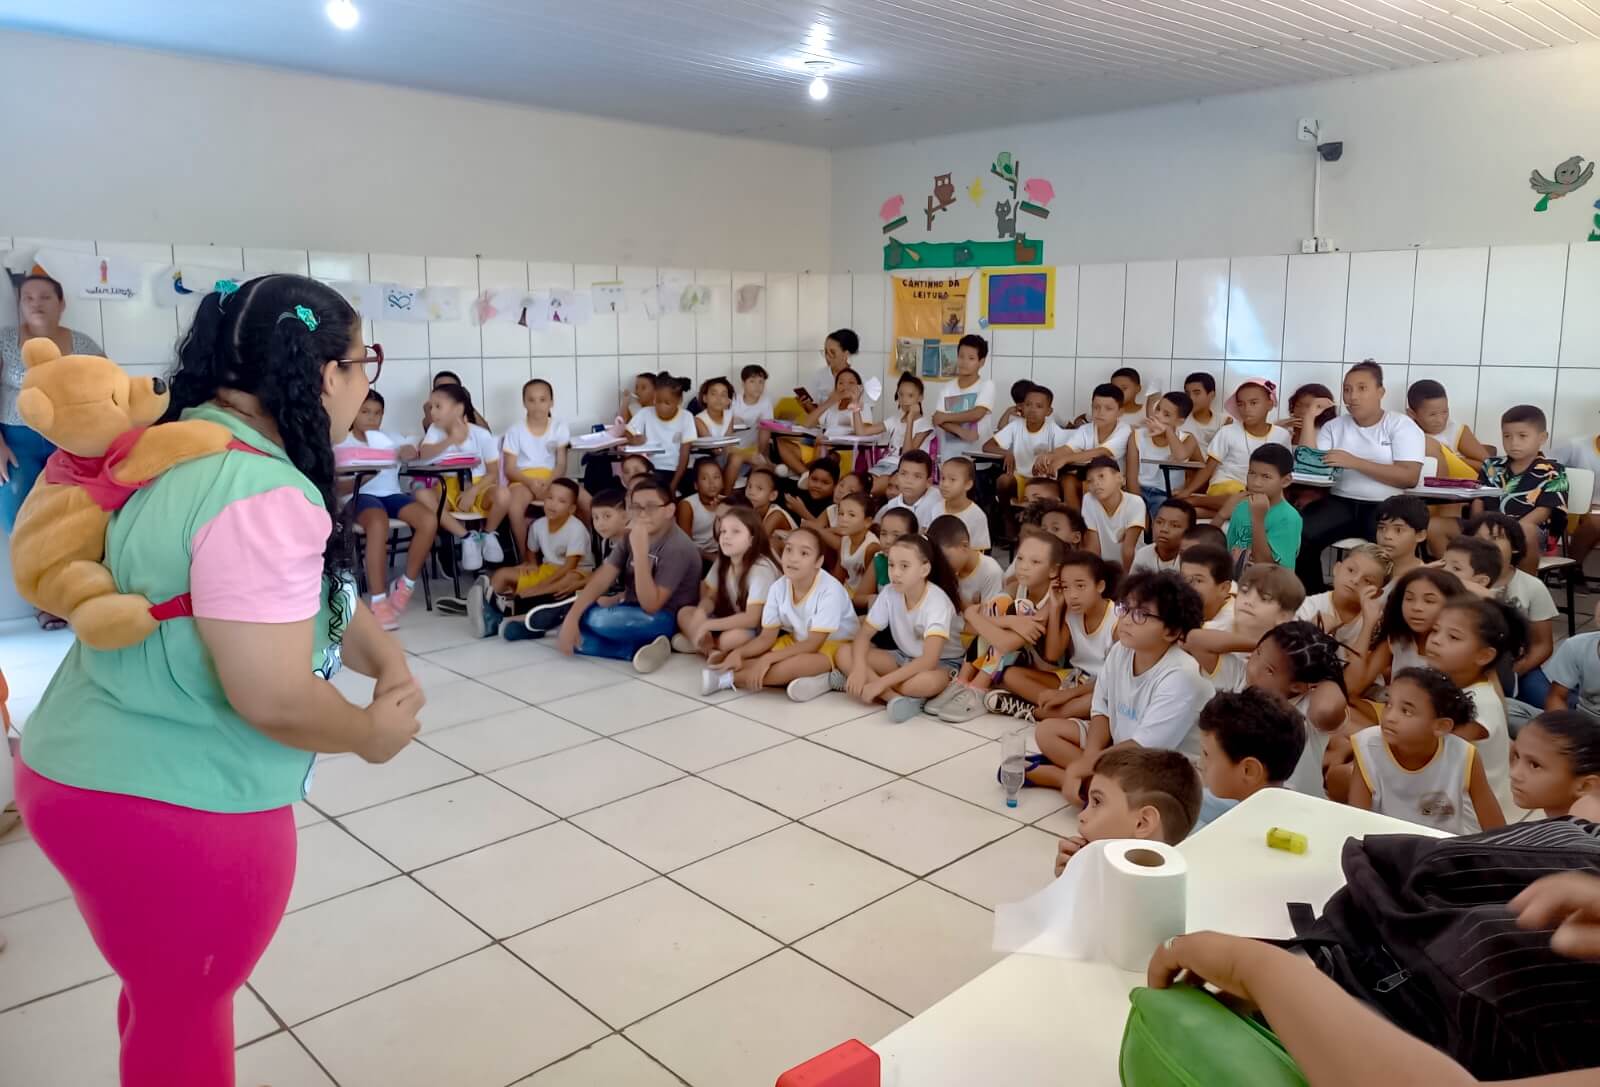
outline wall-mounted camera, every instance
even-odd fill
[[[1342,157],[1344,146],[1342,141],[1334,141],[1317,144],[1316,149],[1324,161],[1331,162],[1338,162]]]

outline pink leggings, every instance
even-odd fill
[[[32,771],[19,759],[15,761],[16,798],[30,833],[70,886],[94,940],[123,983],[118,1006],[121,1087],[231,1087],[234,1083],[233,1001],[275,933],[289,897],[295,865],[296,835],[291,807],[243,814],[211,813],[128,795],[86,790],[57,783]]]

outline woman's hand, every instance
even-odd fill
[[[376,696],[366,711],[372,725],[371,733],[354,752],[369,763],[385,763],[401,751],[421,729],[417,716],[425,701],[421,688],[413,680]]]

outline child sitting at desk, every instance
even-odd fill
[[[1263,379],[1252,378],[1241,382],[1228,399],[1226,405],[1229,414],[1239,420],[1238,425],[1221,427],[1206,450],[1206,466],[1198,471],[1174,496],[1188,499],[1200,512],[1219,513],[1230,496],[1245,492],[1250,455],[1263,445],[1273,443],[1289,448],[1294,443],[1289,431],[1267,421],[1276,394],[1274,383]]]
[[[1184,379],[1183,390],[1191,402],[1191,411],[1180,427],[1183,432],[1194,438],[1198,450],[1207,450],[1219,429],[1230,421],[1227,416],[1214,410],[1213,405],[1217,387],[1215,377],[1209,372],[1197,371],[1189,374]]]
[[[858,433],[886,435],[886,447],[870,470],[873,494],[879,497],[887,493],[892,479],[897,473],[902,455],[907,452],[923,449],[933,434],[933,422],[924,414],[923,403],[925,389],[920,377],[904,372],[897,381],[895,409],[879,424],[864,419]]]
[[[509,514],[514,539],[519,550],[525,547],[529,528],[527,513],[530,505],[543,504],[553,479],[565,476],[571,437],[568,425],[552,417],[554,395],[552,386],[545,379],[532,379],[524,384],[522,391],[525,419],[509,428],[503,439],[504,475],[509,486],[511,500]]]
[[[1118,388],[1122,398],[1121,411],[1122,421],[1134,430],[1146,425],[1151,398],[1141,402],[1142,378],[1138,370],[1130,367],[1122,367],[1113,371],[1109,379],[1110,383]]]
[[[724,377],[712,377],[701,384],[699,394],[703,409],[695,417],[695,425],[699,439],[720,439],[733,437],[738,418],[734,410],[735,394],[732,382]],[[751,453],[739,447],[712,450],[710,457],[722,467],[725,484],[723,494],[731,493],[745,463],[751,459]]]
[[[960,339],[957,349],[957,376],[938,390],[931,422],[940,433],[941,453],[946,456],[961,456],[980,449],[992,432],[996,392],[993,381],[983,376],[981,371],[990,349],[985,337],[969,333]]]
[[[744,496],[762,519],[763,527],[772,546],[773,556],[775,560],[781,555],[782,542],[790,531],[796,527],[797,521],[778,502],[778,480],[774,470],[755,466],[748,473]]]
[[[491,576],[477,578],[466,596],[469,627],[475,636],[488,639],[499,632],[504,618],[525,615],[538,600],[569,596],[580,590],[594,568],[588,531],[575,515],[578,491],[576,483],[563,477],[552,481],[545,498],[545,513],[534,522],[527,544],[527,561],[519,566],[502,567]]]
[[[1107,456],[1114,458],[1120,471],[1125,465],[1133,430],[1122,418],[1122,393],[1115,384],[1107,383],[1095,387],[1091,396],[1090,419],[1069,433],[1063,445],[1039,457],[1032,469],[1036,474],[1057,475],[1065,498],[1071,506],[1080,504],[1081,487],[1076,476],[1061,471],[1067,467],[1087,464],[1097,458]]]
[[[1040,458],[1065,445],[1070,433],[1053,420],[1053,392],[1046,387],[1025,381],[1012,388],[1015,396],[1020,387],[1023,394],[1016,414],[1000,426],[983,447],[987,452],[1004,454],[1003,473],[1014,475],[1018,496],[1025,502],[1031,500],[1027,492],[1030,478]],[[1059,484],[1055,484],[1054,498],[1061,498]]]
[[[353,498],[356,521],[361,527],[365,538],[364,551],[370,608],[385,630],[398,630],[400,614],[404,613],[434,543],[438,522],[437,515],[405,491],[401,484],[397,465],[377,471]],[[394,451],[399,459],[415,458],[417,449],[381,430],[386,403],[377,390],[370,390],[348,437],[338,445],[342,448],[354,446]],[[411,530],[404,574],[387,585],[389,525],[391,517],[403,521]]]
[[[1201,772],[1206,789],[1218,799],[1237,803],[1268,787],[1283,787],[1294,772],[1308,743],[1302,715],[1282,697],[1252,687],[1237,692],[1222,692],[1213,696],[1201,710],[1196,724],[1201,735],[1202,757]]]
[[[1201,780],[1191,760],[1175,751],[1138,747],[1119,747],[1103,752],[1094,764],[1083,808],[1078,817],[1078,835],[1060,838],[1054,872],[1058,878],[1076,853],[1092,841],[1113,839],[1142,839],[1177,845],[1187,837],[1198,819],[1202,801]]]
[[[690,385],[689,380],[663,372],[655,378],[655,400],[653,405],[642,409],[628,422],[626,436],[629,443],[656,447],[659,451],[647,455],[659,480],[667,485],[674,496],[678,495],[688,467],[692,443],[699,436],[695,421],[682,406],[683,398]]]
[[[429,397],[429,413],[433,421],[419,446],[419,458],[426,461],[457,454],[475,456],[481,464],[474,470],[471,484],[463,491],[454,477],[446,477],[443,498],[446,510],[438,520],[444,529],[461,541],[461,568],[465,571],[480,570],[485,561],[499,564],[505,557],[496,533],[508,515],[511,502],[510,489],[499,483],[499,443],[487,429],[467,421],[474,413],[470,395],[462,386],[448,384],[437,387]],[[437,489],[426,489],[416,492],[419,501],[436,511],[441,498]],[[481,514],[484,518],[482,530],[469,531],[455,513]]]
[[[1476,478],[1481,465],[1491,454],[1476,437],[1468,425],[1451,419],[1447,393],[1443,385],[1431,378],[1412,382],[1407,391],[1407,413],[1425,434],[1425,454],[1436,458],[1438,475],[1446,478],[1469,479]]]
[[[1150,399],[1148,416],[1143,425],[1135,427],[1133,439],[1129,447],[1129,474],[1138,481],[1139,490],[1149,512],[1154,513],[1168,497],[1165,472],[1159,463],[1165,461],[1199,461],[1202,455],[1192,437],[1180,429],[1191,410],[1191,401],[1184,392],[1170,392]]]
[[[1473,499],[1471,512],[1478,514],[1494,508],[1519,520],[1527,544],[1518,567],[1531,573],[1536,572],[1545,537],[1551,531],[1564,532],[1568,483],[1564,467],[1541,452],[1549,437],[1544,412],[1533,405],[1517,405],[1502,414],[1503,455],[1488,457],[1479,469],[1478,478],[1483,485],[1499,488],[1505,492],[1496,499]]]
[[[1143,571],[1178,570],[1183,535],[1196,524],[1197,514],[1193,507],[1183,499],[1168,499],[1163,502],[1152,519],[1152,542],[1139,547],[1127,572],[1136,573]]]

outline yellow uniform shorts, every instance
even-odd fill
[[[482,489],[477,492],[469,508],[458,508],[457,504],[462,492],[459,477],[451,475],[444,478],[446,508],[454,512],[488,514],[491,496],[489,488]],[[483,482],[484,478],[480,476],[473,479],[473,486]]]
[[[840,646],[845,643],[840,640],[829,639],[824,642],[818,651],[824,655],[831,664],[835,662],[836,656]],[[791,634],[785,633],[780,635],[774,644],[773,649],[782,649],[790,647],[796,644],[796,640]]]
[[[562,572],[564,567],[549,563],[544,563],[537,567],[519,574],[516,590],[519,594],[527,592]]]
[[[1246,488],[1243,483],[1235,481],[1218,481],[1210,484],[1207,488],[1206,494],[1213,496],[1226,496],[1244,492]]]

